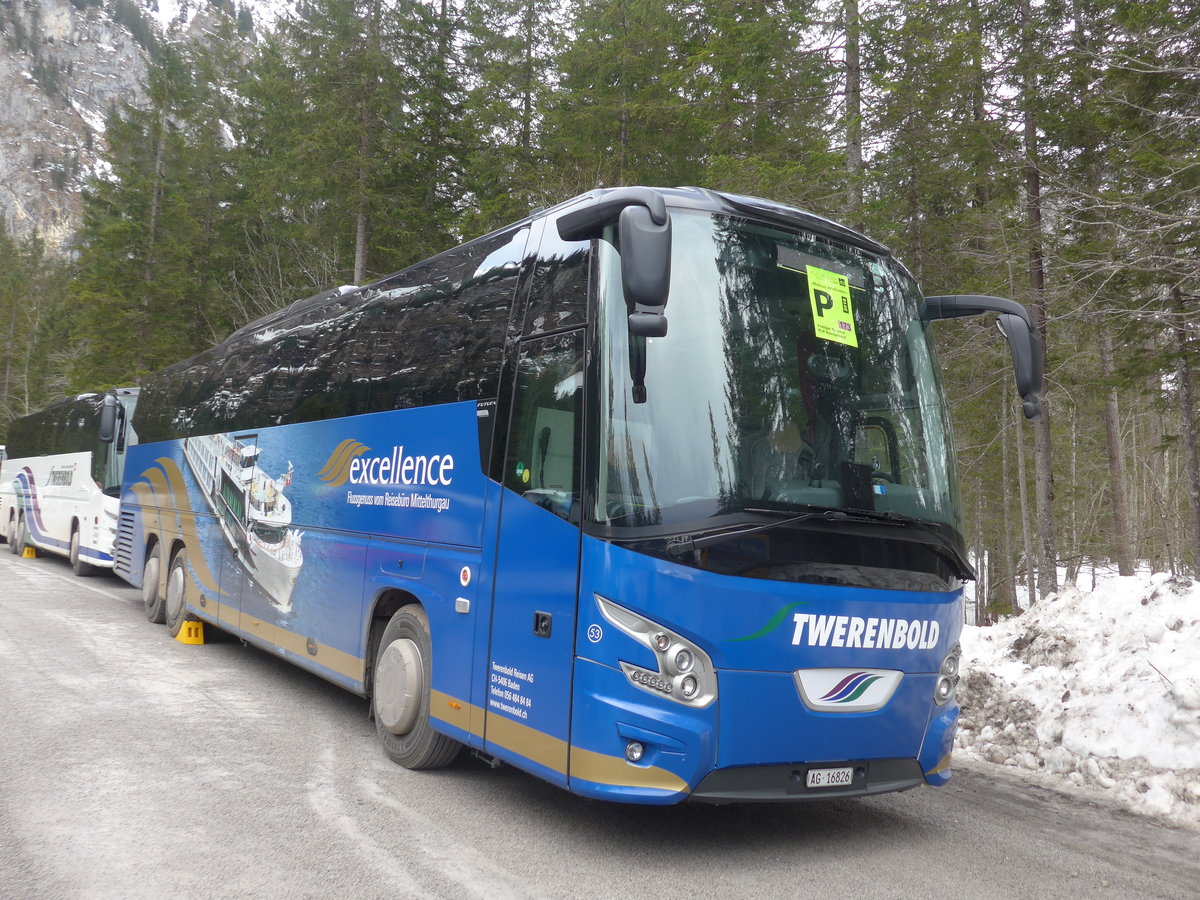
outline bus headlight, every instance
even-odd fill
[[[675,671],[682,674],[687,672],[693,667],[694,658],[690,650],[685,648],[681,648],[673,653],[673,666]]]
[[[961,647],[959,643],[955,643],[948,652],[942,663],[936,685],[934,699],[936,704],[942,706],[946,704],[955,696],[960,677]]]
[[[687,639],[642,616],[595,594],[596,602],[603,616],[618,629],[652,652],[657,663],[654,670],[621,660],[620,666],[630,683],[641,690],[687,706],[702,708],[709,706],[717,697],[716,673],[710,657],[699,647]]]

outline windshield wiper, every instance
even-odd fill
[[[687,535],[674,538],[668,544],[666,553],[675,559],[710,546],[714,546],[745,535],[757,534],[784,526],[817,519],[833,522],[847,519],[850,514],[837,510],[830,509],[819,512],[810,512],[787,517],[777,521],[757,524],[753,526],[730,531],[723,531],[698,537]],[[773,509],[745,508],[744,512],[766,515],[780,515],[782,511]]]
[[[691,535],[678,537],[668,542],[667,553],[673,558],[679,558],[711,546],[715,546],[746,535],[758,534],[783,526],[818,520],[834,525],[853,524],[886,525],[896,527],[914,527],[935,540],[927,544],[942,557],[952,562],[960,578],[973,580],[977,577],[974,569],[952,542],[930,525],[918,519],[892,512],[881,512],[862,510],[846,511],[834,509],[826,509],[819,512],[809,512],[784,518],[776,521],[730,531],[724,531],[696,537]],[[767,515],[780,515],[782,510],[746,507],[745,512]]]

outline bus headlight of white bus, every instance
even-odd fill
[[[603,616],[618,629],[651,651],[658,665],[654,670],[622,661],[620,665],[630,683],[642,690],[687,706],[698,708],[708,707],[717,697],[717,687],[715,669],[708,654],[689,640],[651,621],[596,594],[596,602]]]
[[[961,647],[959,643],[955,643],[948,652],[942,663],[935,689],[935,701],[937,705],[944,706],[955,696],[960,677],[959,673],[961,656]]]

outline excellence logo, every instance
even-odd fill
[[[389,507],[399,509],[424,509],[442,513],[451,507],[451,498],[438,494],[438,489],[451,487],[456,462],[452,454],[408,455],[402,445],[393,446],[389,455],[371,455],[371,448],[354,439],[348,439],[338,444],[317,476],[326,486],[335,488],[349,484],[345,498],[346,504],[356,507]],[[372,490],[355,491],[354,487],[365,488],[398,488],[397,492]]]
[[[354,439],[346,439],[337,446],[317,476],[330,487],[339,487],[348,482],[354,485],[424,487],[449,487],[452,483],[455,464],[453,454],[407,455],[402,445],[392,447],[390,455],[368,456],[370,448]]]

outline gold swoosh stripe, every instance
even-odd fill
[[[329,486],[338,487],[348,481],[351,461],[366,452],[370,449],[362,444],[355,441],[338,454],[339,458],[336,465],[331,469],[328,463],[325,469],[329,469],[327,474],[320,476]]]
[[[336,447],[323,468],[317,473],[318,477],[324,479],[327,475],[331,476],[339,468],[341,461],[343,455],[348,452],[350,448],[359,443],[353,439],[345,439]]]
[[[156,461],[162,469],[170,485],[171,506],[177,513],[179,525],[179,533],[189,550],[188,564],[194,569],[197,578],[204,587],[216,594],[226,594],[219,587],[219,582],[208,569],[207,563],[201,551],[201,545],[197,528],[197,514],[192,510],[189,497],[182,473],[176,463],[169,458],[163,457]]]
[[[324,644],[317,644],[315,655],[308,653],[308,637],[242,613],[240,630],[244,633],[272,645],[283,648],[301,657],[311,659],[328,669],[362,684],[365,676],[364,659]],[[226,607],[224,608],[230,610],[236,615],[236,610]]]
[[[568,746],[567,742],[498,714],[488,711],[486,719],[486,739],[561,774],[566,774],[568,759]]]
[[[931,775],[938,774],[950,768],[952,754],[948,753],[940,760],[934,768],[925,773],[927,775]]]
[[[605,785],[655,789],[672,792],[688,792],[688,784],[670,771],[657,767],[631,765],[623,758],[569,746],[567,742],[498,714],[487,712],[487,741],[514,752],[561,774],[567,774],[566,766],[569,759],[570,777]],[[431,715],[457,725],[449,716],[441,714],[447,707],[447,701],[458,702],[447,695],[435,693],[438,699],[431,704]],[[464,712],[481,712],[478,708],[459,703]],[[479,733],[458,725],[473,734]]]
[[[570,771],[572,777],[599,784],[629,787],[656,789],[673,792],[688,792],[688,784],[670,771],[658,767],[632,765],[623,758],[607,755],[573,746],[570,750]]]

